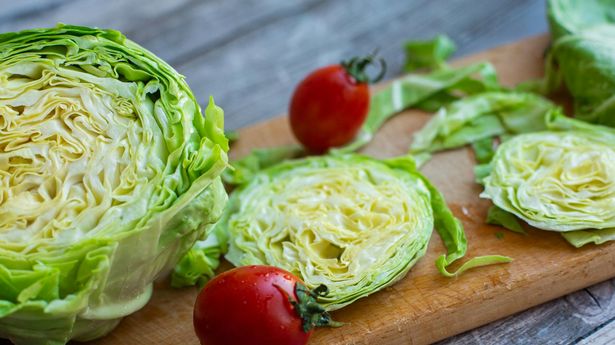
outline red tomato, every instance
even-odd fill
[[[378,81],[384,74],[385,67],[383,59],[378,60],[382,66],[381,73],[371,81],[364,71],[366,66],[374,62],[375,56],[371,55],[364,58],[355,58],[341,64],[327,66],[316,70],[307,76],[296,88],[292,97],[289,109],[290,124],[294,135],[305,148],[314,153],[322,153],[333,147],[341,146],[349,142],[356,136],[367,116],[370,102],[370,96],[368,83]]]
[[[222,273],[210,281],[197,296],[194,312],[194,325],[196,333],[202,345],[302,345],[306,344],[312,332],[312,327],[318,324],[313,323],[304,331],[304,321],[314,320],[314,314],[328,319],[329,315],[322,308],[321,313],[302,313],[311,319],[305,320],[300,316],[304,306],[315,300],[301,302],[296,289],[297,284],[303,284],[299,279],[287,271],[272,266],[244,266]]]

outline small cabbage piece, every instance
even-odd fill
[[[553,103],[538,95],[522,92],[501,92],[487,92],[467,97],[452,103],[448,106],[440,109],[423,128],[414,134],[414,139],[410,149],[413,154],[428,158],[430,154],[438,151],[456,148],[473,143],[477,156],[480,161],[490,158],[493,138],[501,136],[542,130],[546,129],[545,119],[549,113],[557,109]]]
[[[461,223],[452,215],[442,196],[417,170],[410,155],[382,161],[359,155],[350,154],[316,157],[284,162],[259,172],[247,183],[239,187],[232,195],[224,219],[217,225],[229,231],[229,250],[225,257],[235,265],[267,264],[283,268],[301,277],[308,287],[313,288],[325,283],[331,293],[320,300],[328,310],[338,309],[394,283],[403,277],[426,251],[434,225],[447,247],[448,255],[442,255],[437,262],[438,269],[446,276],[454,276],[469,268],[495,263],[508,262],[509,258],[498,256],[477,257],[467,262],[454,273],[447,272],[446,267],[465,254],[467,244]]]
[[[404,46],[406,55],[406,60],[404,66],[404,70],[407,72],[411,72],[417,69],[425,68],[432,69],[443,69],[448,68],[446,61],[455,51],[456,47],[453,41],[448,37],[444,35],[437,35],[434,39],[426,41],[407,41]]]
[[[168,272],[221,215],[227,198],[219,175],[227,165],[228,144],[223,132],[223,112],[211,100],[204,117],[184,78],[163,61],[115,31],[60,25],[55,28],[0,34],[0,335],[18,345],[59,345],[73,339],[85,341],[102,336],[114,328],[123,317],[141,308],[150,298],[153,280]]]
[[[548,126],[551,131],[519,135],[501,144],[490,164],[490,173],[483,181],[485,189],[481,196],[492,200],[497,207],[513,214],[531,225],[543,230],[563,232],[566,239],[577,247],[590,242],[599,243],[614,239],[615,215],[615,131],[605,127],[584,123],[578,120],[567,118],[560,114],[553,114],[548,121]]]

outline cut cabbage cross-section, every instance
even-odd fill
[[[453,274],[446,271],[446,266],[464,256],[466,249],[466,241],[462,226],[447,207],[441,195],[416,169],[413,159],[409,156],[382,160],[351,154],[345,155],[338,154],[284,162],[259,172],[232,194],[225,216],[219,225],[228,231],[230,238],[227,259],[236,265],[265,264],[281,267],[299,276],[311,289],[323,284],[329,288],[330,294],[319,299],[330,310],[338,309],[394,283],[403,277],[426,251],[434,225],[440,234],[449,252],[438,259],[437,266],[444,275],[453,276],[471,267],[510,261],[507,257],[494,256],[480,257],[469,261]]]
[[[529,224],[544,230],[567,231],[586,229],[602,229],[615,227],[615,151],[612,140],[606,139],[606,133],[582,131],[567,131],[563,132],[542,132],[520,135],[503,143],[498,149],[492,162],[490,175],[484,179],[485,189],[482,196],[491,199],[496,206],[517,216]]]
[[[203,118],[198,104],[182,77],[163,61],[115,31],[61,25],[52,29],[40,29],[0,35],[0,337],[7,337],[17,344],[63,344],[72,339],[87,340],[106,334],[124,316],[142,307],[149,299],[153,280],[171,269],[177,262],[220,216],[227,199],[219,176],[227,164],[228,144],[223,133],[223,112],[211,102]]]

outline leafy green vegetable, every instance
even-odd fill
[[[545,116],[556,108],[551,102],[537,95],[528,93],[510,92],[486,92],[459,100],[442,109],[419,131],[414,136],[414,140],[411,146],[411,153],[416,154],[432,153],[437,151],[459,147],[467,144],[480,142],[484,144],[492,138],[505,134],[514,134],[546,129]],[[484,154],[488,156],[488,152],[478,152]],[[485,160],[487,157],[478,157]],[[483,145],[482,149],[487,149]]]
[[[492,200],[496,206],[520,218],[539,229],[562,232],[572,232],[564,236],[576,246],[591,242],[598,243],[613,239],[613,228],[615,228],[615,202],[613,198],[615,191],[615,130],[569,118],[557,113],[551,113],[546,124],[551,131],[525,134],[517,136],[503,143],[498,149],[491,164],[491,173],[484,180],[485,189],[481,196]]]
[[[488,211],[487,219],[487,223],[490,224],[499,225],[509,230],[517,233],[526,234],[526,232],[522,226],[514,215],[501,209],[501,208],[495,206],[491,206]]]
[[[432,69],[442,69],[447,67],[446,60],[455,52],[456,48],[454,42],[444,35],[439,35],[432,40],[424,41],[410,41],[405,44],[406,60],[404,67],[406,72],[411,72],[415,70],[423,68]]]
[[[143,307],[151,297],[153,280],[168,272],[221,215],[227,196],[219,176],[227,164],[228,143],[223,132],[223,112],[211,99],[204,118],[193,95],[181,76],[163,61],[115,31],[60,25],[52,29],[40,29],[0,35],[0,224],[0,336],[20,345],[58,345],[73,339],[86,341],[103,335],[116,326],[121,318]]]
[[[472,142],[472,148],[475,154],[475,158],[478,163],[481,164],[489,163],[492,159],[495,154],[495,150],[494,139],[491,137],[485,137],[487,138],[480,139]]]
[[[594,243],[596,245],[615,240],[615,228],[607,228],[609,229],[604,229],[582,230],[566,232],[562,233],[562,236],[571,244],[577,248],[579,248],[587,244]]]
[[[445,268],[465,254],[467,245],[461,224],[450,212],[441,194],[417,171],[414,162],[410,156],[381,161],[363,156],[341,154],[286,161],[259,172],[234,192],[225,216],[218,225],[228,231],[230,238],[227,259],[235,265],[266,264],[278,266],[298,275],[311,288],[324,284],[330,288],[330,294],[322,300],[328,310],[340,308],[389,285],[402,278],[426,251],[434,224],[445,244],[449,253],[437,259],[437,267],[445,276],[454,276],[472,267],[510,261],[506,257],[490,256],[471,259],[454,273]]]
[[[268,168],[285,160],[300,157],[304,152],[301,146],[293,145],[278,147],[255,149],[248,155],[242,158],[232,162],[232,168],[224,171],[222,177],[224,182],[231,185],[238,185],[248,182],[255,174],[264,169]]]
[[[607,27],[611,25],[615,25],[615,8],[611,0],[548,0],[548,17],[552,35],[555,41],[563,36],[576,34],[586,30],[601,27]]]
[[[413,74],[394,81],[389,85],[375,93],[371,98],[370,109],[365,123],[354,141],[340,149],[336,152],[351,152],[356,150],[369,142],[375,133],[383,124],[387,120],[401,111],[413,107],[431,111],[451,102],[463,96],[500,89],[494,67],[487,63],[481,63],[455,69],[440,70],[426,75]]]
[[[546,93],[558,88],[563,82],[574,99],[575,113],[576,117],[583,120],[615,127],[615,53],[615,7],[611,1],[601,0],[549,0],[549,20],[554,40],[547,59],[547,72],[545,88]]]

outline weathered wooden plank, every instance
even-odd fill
[[[0,0],[0,8],[2,9],[0,13],[0,23],[15,23],[31,17],[43,15],[45,12],[50,11],[70,2],[70,0],[22,0],[18,1],[8,0]]]
[[[323,0],[300,0],[290,1],[268,0],[226,0],[222,2],[207,2],[199,1],[189,3],[172,16],[162,15],[152,30],[141,30],[134,28],[127,32],[131,38],[155,52],[174,66],[180,66],[211,51],[222,49],[230,42],[246,35],[265,26],[272,25],[283,18],[300,16],[311,8],[320,4]],[[282,44],[284,42],[260,42],[266,45]]]
[[[45,0],[38,2],[34,0],[27,0],[26,2],[36,3],[38,7],[34,7],[30,12],[22,10],[21,14],[12,16],[7,13],[5,20],[0,21],[0,32],[21,30],[31,28],[50,27],[59,22],[73,24],[112,28],[127,32],[139,30],[146,31],[155,27],[156,21],[159,17],[170,14],[182,15],[174,11],[190,3],[190,0],[175,0],[171,1],[161,0],[107,0],[103,1],[95,0]],[[20,4],[22,0],[17,1],[5,0],[3,1]],[[40,5],[43,3],[48,3],[47,7]],[[10,7],[19,8],[16,4]],[[21,6],[25,9],[29,8]]]
[[[438,345],[503,344],[570,344],[586,337],[587,344],[609,344],[606,340],[610,337],[615,337],[615,323],[612,323],[599,334],[591,335],[599,326],[615,317],[615,280],[609,280],[530,309],[446,340],[439,342]]]
[[[53,26],[57,21],[116,28],[170,62],[186,75],[198,98],[204,101],[212,93],[227,112],[227,127],[236,128],[265,119],[285,111],[290,93],[297,81],[311,69],[379,47],[391,66],[388,77],[398,75],[403,60],[402,43],[409,38],[427,38],[442,32],[450,34],[459,44],[462,54],[541,32],[546,31],[543,0],[435,0],[420,0],[388,2],[365,0],[324,1],[320,0],[282,1],[278,0],[250,1],[237,0],[213,1],[179,0],[106,0],[81,0],[74,2],[59,0],[42,0],[38,5],[48,3],[48,8],[0,21],[0,31],[10,31],[33,27]],[[22,14],[32,0],[12,2],[11,8],[21,8]]]
[[[615,344],[615,320],[611,319],[609,322],[601,326],[592,334],[585,338],[579,340],[578,345],[588,345],[611,344]]]
[[[353,55],[368,52],[377,47],[390,64],[388,77],[400,74],[403,58],[402,43],[409,38],[426,38],[442,32],[450,34],[461,46],[460,54],[468,52],[467,46],[484,47],[476,42],[495,33],[500,33],[510,30],[507,38],[515,38],[547,30],[545,20],[536,21],[533,25],[523,21],[521,26],[515,26],[514,18],[523,18],[529,13],[538,13],[532,17],[544,17],[542,1],[522,1],[510,0],[496,1],[482,0],[469,2],[465,0],[427,1],[376,2],[369,0],[328,1],[311,8],[299,16],[280,19],[228,42],[225,46],[207,51],[190,62],[177,65],[180,71],[188,76],[188,81],[198,96],[203,99],[209,94],[215,95],[220,104],[226,109],[228,127],[235,128],[284,112],[293,87],[300,79],[313,68],[338,61]],[[483,23],[493,17],[492,27]]]

